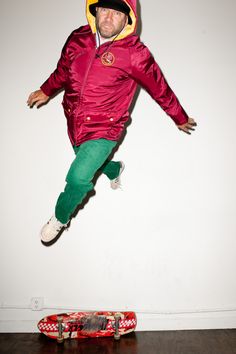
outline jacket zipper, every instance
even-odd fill
[[[88,75],[93,62],[94,62],[94,60],[99,53],[101,47],[108,43],[105,43],[99,46],[99,47],[95,47],[95,49],[94,54],[91,58],[87,69],[85,74],[83,83],[81,88],[80,99],[81,104],[83,101],[82,99],[85,86],[85,85],[87,81]],[[111,41],[108,46],[105,50],[104,53],[113,43],[113,41]],[[96,41],[94,37],[94,42],[95,46],[96,46]],[[101,55],[97,56],[100,57],[100,56]]]
[[[84,91],[88,76],[90,70],[96,56],[96,49],[93,56],[92,55],[90,61],[85,74],[83,82],[81,89],[80,96],[80,101],[82,105],[83,103],[83,95]]]

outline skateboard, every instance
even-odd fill
[[[56,339],[58,343],[62,343],[64,340],[69,338],[74,339],[86,338],[103,337],[114,337],[114,339],[119,340],[120,336],[131,332],[135,330],[137,323],[135,312],[116,312],[100,311],[98,312],[74,312],[50,315],[39,321],[38,328],[41,332],[50,338]]]

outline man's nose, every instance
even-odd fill
[[[107,13],[107,14],[106,18],[110,20],[114,19],[113,18],[113,13],[110,9]]]

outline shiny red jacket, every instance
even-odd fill
[[[87,16],[89,24],[72,32],[64,47],[56,69],[40,88],[47,96],[52,96],[59,90],[64,89],[63,105],[68,127],[68,133],[72,144],[77,146],[88,140],[103,138],[110,140],[119,140],[129,116],[129,109],[138,84],[142,86],[174,121],[178,125],[186,123],[189,118],[166,81],[158,65],[155,61],[149,50],[134,33],[136,28],[137,21],[136,8],[136,0],[126,0],[131,9],[132,24],[127,26],[123,32],[112,42],[107,42],[96,49],[95,31],[96,33],[95,20],[89,10],[89,5],[95,0],[87,0]]]

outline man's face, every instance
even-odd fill
[[[101,36],[106,39],[112,38],[113,37],[122,31],[123,28],[127,25],[128,19],[127,15],[119,11],[111,9],[99,7],[95,10],[97,11],[96,16],[96,24]]]

